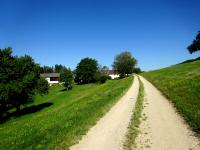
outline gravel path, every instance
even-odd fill
[[[133,109],[137,98],[139,86],[139,82],[136,76],[132,85],[126,94],[118,101],[116,105],[112,107],[110,111],[102,118],[98,121],[96,125],[89,130],[89,131],[78,144],[75,145],[70,148],[72,150],[122,150],[123,148],[123,143],[125,139],[126,132],[131,118],[132,112]]]
[[[171,103],[149,82],[142,77],[140,77],[143,83],[144,83],[145,93],[145,100],[144,105],[145,105],[143,113],[143,120],[140,126],[140,129],[141,133],[137,139],[137,149],[160,150],[200,150],[200,145],[199,139],[195,137],[193,132],[190,130],[188,126],[180,116],[175,110]]]

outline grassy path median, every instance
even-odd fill
[[[137,99],[134,110],[133,109],[133,114],[130,122],[127,134],[126,140],[124,144],[124,149],[126,150],[130,150],[134,149],[134,148],[136,145],[136,139],[139,133],[139,127],[141,122],[143,106],[144,96],[144,86],[139,77],[138,77],[140,85],[139,90],[138,98]]]

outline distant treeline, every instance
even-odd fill
[[[56,66],[40,66],[40,73],[62,73],[65,69],[66,71],[67,67],[63,65],[59,64],[54,65]]]

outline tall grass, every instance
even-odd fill
[[[186,121],[187,121],[194,131],[200,133],[200,61],[197,61],[189,63],[175,65],[170,67],[158,70],[147,72],[140,74],[150,81],[157,87],[161,90],[163,94],[173,102],[178,111],[182,114]]]
[[[108,81],[107,83],[103,84],[99,84],[77,85],[70,91],[62,91],[64,87],[58,86],[53,86],[50,90],[49,94],[43,97],[39,96],[36,96],[36,102],[32,105],[36,105],[43,103],[50,102],[54,104],[34,113],[25,115],[20,117],[11,119],[5,123],[0,125],[0,149],[68,149],[72,145],[76,143],[80,139],[82,135],[86,134],[90,127],[94,125],[119,99],[132,83],[134,77],[130,77],[125,79]]]

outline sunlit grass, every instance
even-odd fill
[[[163,94],[167,96],[174,104],[178,111],[182,114],[193,130],[200,133],[200,61],[196,61],[194,62],[176,65],[166,68],[158,70],[142,73],[142,75],[150,81],[157,87],[161,90]]]
[[[81,137],[83,135],[87,133],[88,129],[96,123],[98,119],[102,117],[118,100],[129,87],[132,83],[133,77],[123,79],[119,80],[111,80],[103,84],[97,84],[75,85],[72,91],[62,91],[63,87],[59,86],[55,86],[51,87],[49,94],[45,96],[36,96],[36,99],[33,105],[37,105],[43,103],[53,103],[53,105],[44,108],[34,113],[25,115],[17,118],[13,118],[10,120],[0,125],[0,149],[67,149],[73,144],[77,142]]]

